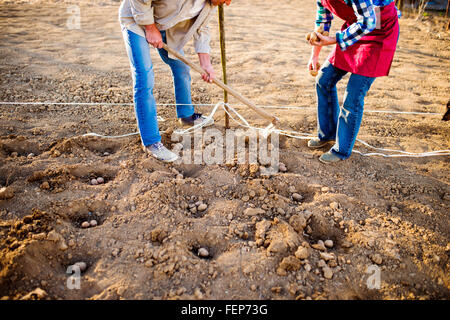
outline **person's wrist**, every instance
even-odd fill
[[[144,27],[146,31],[152,31],[156,29],[157,29],[155,24],[151,24],[149,25],[145,25]]]

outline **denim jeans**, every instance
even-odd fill
[[[318,106],[318,138],[321,140],[336,140],[330,151],[342,159],[346,159],[350,157],[362,120],[364,104],[364,99],[375,78],[368,77],[355,74],[351,74],[347,86],[342,107],[340,107],[338,99],[336,85],[343,77],[347,72],[335,67],[328,61],[323,66],[316,79],[316,87]]]
[[[122,32],[128,56],[130,61],[133,83],[135,112],[142,143],[145,146],[161,141],[157,118],[156,102],[153,94],[154,82],[154,78],[153,65],[150,54],[150,46],[145,38],[124,28]],[[158,49],[160,57],[171,68],[175,92],[175,99],[177,106],[177,117],[182,118],[191,116],[194,112],[191,97],[191,83],[190,68],[181,61],[169,58],[166,50],[162,49]],[[166,36],[165,31],[160,31],[164,42],[166,42]]]

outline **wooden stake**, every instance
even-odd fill
[[[448,13],[449,9],[450,0],[448,0],[447,3],[446,11],[445,16],[446,19],[448,17]],[[450,27],[450,20],[449,20],[446,27],[446,31],[448,31]]]
[[[447,18],[448,14],[449,7],[450,1],[450,0],[448,0],[447,3],[446,11],[445,18]]]
[[[218,10],[219,29],[220,33],[220,41],[221,55],[221,59],[223,79],[223,84],[227,84],[226,60],[226,52],[225,37],[224,16],[224,12],[223,5],[219,5]],[[227,112],[225,112],[225,128],[228,129],[230,128],[229,121],[229,116]],[[224,102],[228,104],[228,93],[225,89],[224,92]],[[225,106],[225,107],[228,112],[228,107]]]

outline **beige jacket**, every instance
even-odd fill
[[[193,8],[196,1],[202,1],[200,0],[123,0],[119,10],[119,18],[122,28],[125,28],[141,36],[145,37],[144,25],[149,25],[155,23],[159,30],[166,30],[167,44],[178,51],[181,51],[185,45],[190,39],[194,38],[194,46],[197,53],[210,53],[210,38],[208,24],[211,17],[215,11],[215,7],[207,0],[204,7],[197,17],[189,18],[189,15]]]

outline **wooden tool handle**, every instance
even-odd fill
[[[217,79],[213,79],[213,83],[215,84],[232,95],[237,99],[252,109],[262,117],[271,121],[275,126],[279,120],[277,118],[269,114],[263,110],[259,108],[246,98],[232,88],[227,85],[221,81]],[[195,64],[175,50],[171,48],[165,43],[162,47],[171,54],[199,73],[204,75],[205,71],[201,67]]]

